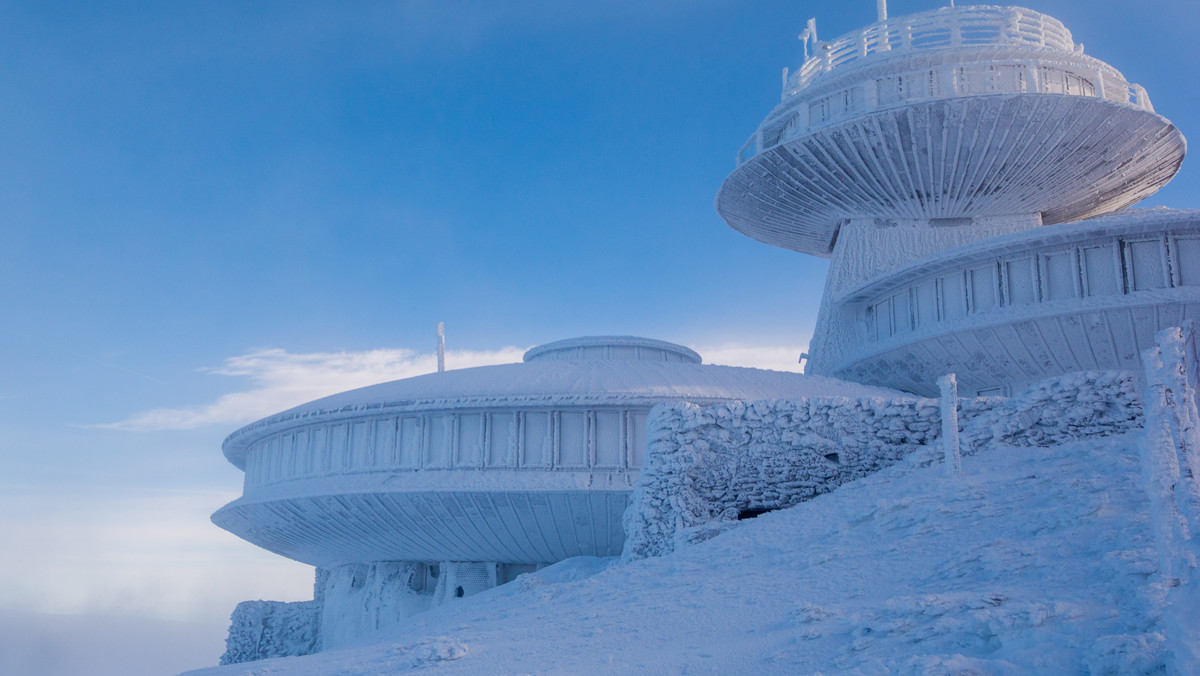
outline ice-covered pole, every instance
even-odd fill
[[[885,21],[887,18],[887,0],[876,0],[878,21]]]
[[[437,372],[445,372],[445,345],[444,322],[439,322],[437,325],[437,336],[438,340],[437,347]]]
[[[939,378],[937,382],[940,389],[941,401],[940,407],[941,411],[942,439],[944,451],[944,462],[948,476],[954,477],[961,475],[961,455],[959,441],[959,429],[957,403],[957,383],[955,373],[950,373]]]
[[[1146,438],[1142,444],[1142,462],[1159,560],[1159,572],[1167,589],[1162,612],[1168,658],[1167,674],[1200,674],[1200,625],[1194,611],[1200,604],[1200,578],[1197,574],[1198,496],[1196,480],[1196,450],[1200,445],[1199,420],[1194,390],[1187,376],[1192,370],[1189,357],[1194,354],[1194,326],[1166,328],[1156,334],[1156,345],[1142,353],[1148,385],[1144,399]]]

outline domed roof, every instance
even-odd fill
[[[611,359],[699,363],[703,362],[700,355],[686,347],[665,341],[629,336],[592,336],[561,340],[532,348],[525,353],[523,360],[527,362],[537,359]]]
[[[465,408],[484,409],[632,403],[651,404],[677,399],[699,403],[739,399],[766,399],[826,395],[895,394],[888,390],[866,387],[829,378],[751,368],[700,364],[700,356],[686,347],[661,341],[628,337],[586,337],[551,343],[528,350],[524,363],[476,367],[428,374],[360,388],[318,399],[257,421],[232,433],[222,445],[226,457],[238,467],[244,467],[247,448],[251,443],[284,428],[333,419],[354,418],[383,412]]]

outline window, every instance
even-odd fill
[[[1081,250],[1086,283],[1086,295],[1091,296],[1109,295],[1119,293],[1120,289],[1120,279],[1118,262],[1115,256],[1115,247],[1109,246],[1088,247]]]
[[[918,327],[932,325],[938,321],[937,298],[936,284],[934,280],[929,280],[916,286],[915,291],[916,312],[914,314]]]
[[[966,313],[966,303],[964,282],[962,273],[957,273],[940,277],[938,283],[941,296],[941,317],[947,320],[952,320],[965,317]]]
[[[891,301],[893,312],[893,329],[895,334],[906,333],[912,330],[910,293],[907,288],[901,292],[892,296]]]
[[[1014,305],[1029,304],[1036,301],[1036,278],[1034,274],[1034,263],[1032,258],[1010,261],[1005,264],[1005,279],[1007,291],[1006,305]]]
[[[1165,272],[1163,242],[1159,240],[1126,241],[1126,275],[1129,291],[1137,291],[1162,288],[1167,287],[1167,280]]]
[[[994,265],[969,270],[968,275],[971,293],[971,313],[984,312],[995,308],[998,304],[996,277]]]
[[[1176,239],[1176,256],[1174,262],[1176,269],[1176,275],[1179,285],[1186,286],[1200,286],[1200,238],[1181,238]]]
[[[1041,293],[1043,301],[1051,301],[1076,297],[1076,285],[1077,269],[1075,264],[1073,251],[1058,253],[1040,256],[1041,274]]]

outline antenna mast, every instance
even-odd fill
[[[878,21],[884,21],[888,18],[887,15],[887,0],[876,0]]]
[[[437,336],[438,340],[437,349],[437,372],[445,372],[445,343],[444,322],[439,322],[437,325]]]

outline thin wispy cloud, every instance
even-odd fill
[[[403,348],[313,353],[293,353],[278,348],[258,350],[227,359],[223,366],[204,370],[215,375],[249,378],[251,388],[226,394],[209,403],[177,408],[157,408],[137,413],[124,420],[93,426],[102,429],[133,431],[153,431],[194,429],[211,425],[237,425],[255,420],[321,397],[364,386],[434,372],[436,368],[436,355]],[[524,348],[505,347],[495,350],[453,350],[446,353],[447,364],[454,369],[521,361]]]
[[[278,348],[257,350],[227,359],[222,366],[204,370],[215,375],[250,379],[251,388],[225,394],[208,403],[176,408],[156,408],[134,414],[124,420],[93,426],[100,429],[131,431],[187,430],[213,425],[234,426],[258,419],[321,397],[364,386],[434,372],[436,368],[436,355],[404,348],[312,353],[293,353]],[[724,345],[699,350],[706,363],[799,371],[798,352],[795,347]],[[460,350],[447,352],[447,364],[453,368],[464,368],[521,361],[525,348],[506,347],[495,350]]]

